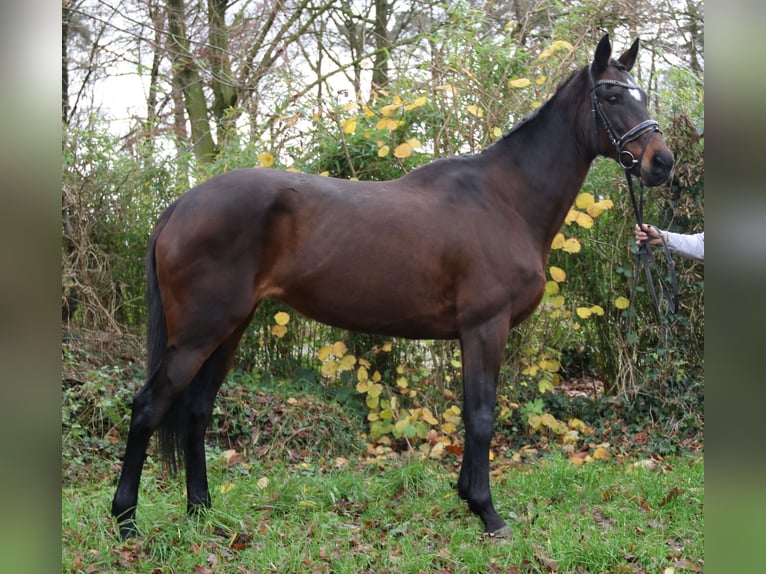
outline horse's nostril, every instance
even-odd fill
[[[654,168],[659,169],[670,169],[673,164],[673,158],[669,154],[657,153],[653,155],[652,161]]]

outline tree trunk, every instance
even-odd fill
[[[168,0],[168,14],[169,46],[173,63],[173,74],[183,93],[185,106],[191,128],[192,147],[197,161],[201,164],[208,164],[212,162],[217,152],[211,131],[207,105],[202,82],[189,48],[190,43],[186,35],[185,18],[185,8],[183,0]]]
[[[209,38],[209,63],[213,78],[211,84],[214,98],[213,107],[213,115],[216,121],[219,145],[224,141],[228,127],[227,112],[238,103],[238,89],[233,85],[230,64],[228,55],[229,43],[229,31],[224,16],[230,0],[208,0]]]
[[[372,79],[373,89],[379,89],[383,87],[387,84],[389,79],[388,70],[388,62],[390,55],[391,47],[391,43],[388,32],[388,28],[391,6],[387,0],[375,0],[375,16],[373,29],[375,41],[376,51],[373,66],[373,72]]]

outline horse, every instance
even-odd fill
[[[488,536],[510,536],[513,532],[494,509],[489,480],[489,454],[499,373],[511,328],[530,316],[542,299],[550,247],[596,156],[614,157],[626,171],[649,187],[667,182],[675,162],[647,108],[647,96],[630,75],[638,54],[638,39],[615,61],[608,34],[597,44],[593,60],[561,82],[549,100],[480,153],[436,159],[395,180],[375,182],[353,181],[265,168],[240,169],[217,175],[182,194],[161,215],[150,238],[146,262],[148,313],[147,338],[147,379],[134,398],[122,468],[111,508],[123,540],[138,535],[135,519],[140,479],[151,435],[158,430],[161,454],[172,470],[185,465],[188,512],[210,507],[204,439],[216,395],[232,363],[236,348],[260,301],[271,296],[311,319],[348,330],[413,339],[458,339],[463,369],[464,452],[456,489],[471,511],[481,519]]]

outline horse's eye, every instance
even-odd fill
[[[616,95],[611,95],[607,97],[607,102],[611,104],[615,104],[619,102],[619,97]]]

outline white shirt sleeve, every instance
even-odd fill
[[[704,260],[704,232],[695,234],[682,234],[671,232],[667,232],[668,238],[668,246],[671,252],[690,259]]]

